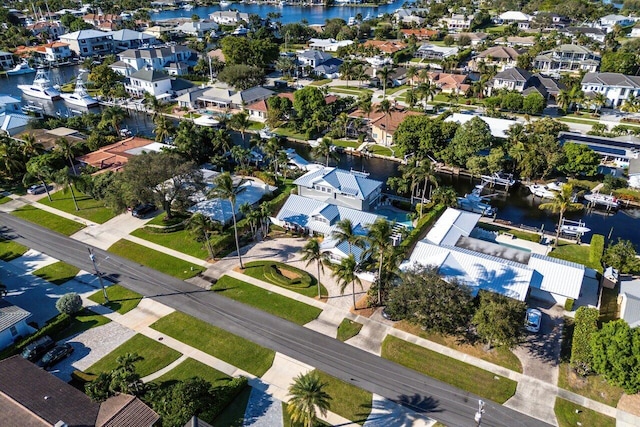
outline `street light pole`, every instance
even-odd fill
[[[474,420],[475,420],[477,427],[481,427],[482,415],[485,411],[484,409],[485,403],[483,400],[479,400],[478,403],[479,405],[478,410],[475,414]]]
[[[87,248],[89,253],[89,257],[92,262],[93,266],[98,277],[105,301],[105,303],[109,303],[108,295],[107,294],[106,289],[103,282],[102,276],[99,270],[95,260],[95,256],[92,251],[91,248]]]

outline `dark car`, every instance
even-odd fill
[[[38,360],[41,356],[50,350],[55,347],[55,342],[48,336],[44,336],[26,346],[21,353],[22,357],[30,361],[34,361]]]
[[[66,343],[57,346],[45,354],[37,363],[37,365],[43,368],[49,368],[68,356],[73,353],[74,349],[70,344]]]
[[[147,214],[152,212],[156,210],[156,206],[152,203],[144,203],[146,204],[141,204],[135,207],[132,211],[132,215],[137,218],[141,218],[145,216]]]

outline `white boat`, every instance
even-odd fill
[[[82,75],[87,71],[81,69],[76,79],[76,83],[75,88],[73,93],[65,93],[60,95],[64,100],[68,104],[80,106],[89,108],[100,104],[99,103],[98,100],[89,95],[85,88],[84,83],[82,79]]]
[[[603,206],[609,208],[619,208],[619,201],[613,195],[609,195],[598,193],[600,192],[596,192],[584,195],[585,200],[586,200],[591,204]]]
[[[31,85],[18,85],[17,87],[21,90],[24,95],[49,100],[57,100],[61,98],[59,91],[52,87],[51,82],[45,69],[39,68],[36,73],[34,81]]]
[[[351,27],[355,25],[356,25],[356,21],[355,16],[354,18],[353,16],[349,18],[347,25]]]
[[[275,136],[276,136],[270,129],[267,125],[263,129],[259,130],[259,134],[260,138],[265,139],[270,139]]]
[[[529,189],[534,196],[540,197],[544,199],[555,199],[557,192],[550,189],[546,186],[537,184],[533,184],[528,186]]]
[[[277,4],[282,7],[284,6],[286,6],[289,4],[285,1],[281,1]]]
[[[200,126],[211,127],[216,127],[220,125],[220,122],[209,115],[203,115],[193,120],[193,123]]]
[[[557,181],[553,181],[555,182],[547,183],[546,186],[547,188],[552,191],[561,191],[564,184],[563,182]]]
[[[485,198],[481,197],[476,194],[472,193],[473,194],[468,194],[464,197],[457,197],[458,207],[461,209],[472,212],[481,214],[487,216],[494,216],[498,210],[485,202]]]
[[[515,185],[517,181],[512,177],[514,175],[501,172],[497,172],[491,175],[480,175],[483,182],[491,183],[491,184],[504,186],[509,187]]]
[[[12,69],[7,71],[7,75],[20,75],[32,73],[36,71],[34,68],[30,67],[28,63],[26,61],[22,61],[22,62],[18,64]]]
[[[585,223],[581,221],[573,221],[567,220],[563,218],[563,220],[560,229],[561,233],[574,236],[581,236],[591,231],[591,229],[587,227]]]
[[[189,11],[193,9],[193,5],[189,4],[186,4],[181,8],[187,11]]]
[[[231,2],[229,1],[223,0],[219,2],[220,7],[229,7],[231,4]]]

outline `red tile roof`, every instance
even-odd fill
[[[146,146],[153,143],[154,141],[138,137],[131,137],[110,145],[101,148],[95,151],[76,158],[79,162],[90,165],[102,170],[109,170],[118,171],[124,166],[133,155],[125,152],[129,150]]]

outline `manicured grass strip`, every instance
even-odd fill
[[[3,204],[8,202],[12,200],[10,197],[4,196],[0,196],[0,204]]]
[[[321,371],[315,370],[322,382],[327,384],[323,390],[331,396],[330,406],[329,410],[350,420],[359,424],[363,424],[371,412],[372,402],[372,393],[333,377]]]
[[[208,253],[203,242],[196,241],[193,235],[188,230],[182,230],[166,233],[160,232],[160,230],[155,230],[148,228],[141,228],[132,232],[131,235],[144,239],[149,241],[204,260],[208,258]],[[218,236],[212,236],[212,244],[213,245]]]
[[[333,80],[331,79],[320,79],[322,80],[317,80],[310,83],[309,85],[312,86],[321,86],[331,82]]]
[[[590,263],[590,250],[589,246],[585,246],[572,243],[559,242],[559,245],[548,254],[551,257],[581,264],[594,269],[598,271],[602,271],[602,267],[596,263]]]
[[[0,259],[4,261],[8,262],[21,256],[26,252],[27,252],[28,248],[20,244],[13,241],[9,240],[0,239]]]
[[[110,319],[101,315],[97,314],[86,308],[85,307],[82,311],[75,315],[70,326],[66,328],[59,333],[50,336],[55,340],[58,340],[75,335],[90,329],[104,325],[110,322]]]
[[[101,224],[115,217],[115,213],[110,209],[106,207],[103,201],[96,200],[74,189],[74,193],[79,209],[80,210],[76,211],[70,189],[66,188],[62,190],[51,194],[51,202],[46,195],[37,202],[89,220]]]
[[[142,298],[142,295],[123,287],[119,285],[112,285],[106,288],[107,294],[109,301],[107,307],[121,314],[124,314],[133,309],[137,306]],[[104,304],[104,298],[103,291],[99,290],[88,298],[99,304]]]
[[[211,289],[227,297],[283,318],[292,322],[303,325],[318,317],[322,310],[318,308],[299,302],[278,294],[272,293],[266,290],[228,276],[222,276]]]
[[[384,146],[373,144],[367,146],[367,150],[374,154],[393,157],[393,151],[389,148]]]
[[[291,419],[288,412],[287,408],[288,404],[286,402],[282,402],[283,420],[283,427],[306,427],[301,423],[294,423]],[[313,427],[321,427],[330,426],[330,425],[321,420],[317,420]]]
[[[616,420],[610,417],[561,398],[556,396],[556,401],[554,409],[557,419],[559,427],[571,427],[581,425],[586,427],[591,426],[596,427],[614,427],[616,424]]]
[[[382,357],[464,390],[502,404],[515,394],[517,384],[516,382],[441,354],[432,351],[392,336],[387,336],[382,345]]]
[[[29,205],[18,208],[10,213],[11,214],[22,219],[32,222],[60,233],[69,236],[84,228],[85,225],[42,210]]]
[[[346,148],[354,148],[354,149],[360,146],[361,145],[358,141],[340,140],[333,140],[332,144],[335,146]]]
[[[343,342],[355,336],[359,333],[363,326],[362,324],[345,318],[341,323],[338,328],[337,333],[337,339]]]
[[[221,385],[231,379],[228,375],[198,361],[190,358],[189,358],[167,373],[153,381],[155,383],[182,381],[197,377],[201,378],[209,382],[215,386]]]
[[[74,278],[78,274],[79,270],[77,267],[69,265],[61,261],[43,267],[33,272],[32,274],[50,282],[56,285],[61,285]]]
[[[243,427],[244,423],[244,417],[250,396],[252,387],[246,387],[224,410],[213,422],[213,427]]]
[[[316,278],[307,272],[283,263],[272,261],[254,261],[245,264],[245,268],[243,273],[249,276],[293,291],[305,296],[313,298],[318,296],[317,282]],[[300,275],[303,283],[299,286],[285,286],[282,282],[277,280],[270,274],[266,274],[264,268],[270,265],[274,265],[281,271],[289,271]],[[329,293],[321,283],[320,288],[321,295],[325,296]],[[301,286],[304,284],[308,284],[308,286]]]
[[[261,376],[272,366],[275,352],[260,346],[250,341],[180,312],[174,312],[160,319],[150,327],[157,330],[235,366],[256,376]]]
[[[173,276],[180,279],[186,279],[195,276],[203,271],[204,268],[188,262],[146,247],[124,239],[121,239],[111,246],[108,250],[113,253],[166,274]]]
[[[141,334],[136,334],[113,351],[101,359],[85,371],[96,375],[102,372],[109,372],[117,367],[117,358],[128,353],[135,353],[144,358],[135,364],[137,373],[142,377],[149,375],[163,368],[178,359],[181,353]]]

